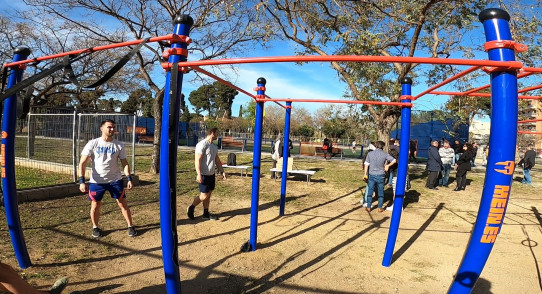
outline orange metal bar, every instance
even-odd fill
[[[489,84],[476,88],[463,92],[463,95],[460,96],[464,96],[469,94],[472,93],[477,92],[484,89],[490,88],[490,86],[492,85]],[[518,74],[517,79],[529,76],[533,74],[532,72],[526,72],[528,73],[524,73]]]
[[[453,81],[470,73],[481,68],[481,66],[474,66],[470,68],[451,77],[424,91],[416,96],[415,95],[412,99],[413,101],[436,89],[441,87]]]
[[[320,99],[309,99],[287,98],[274,98],[272,99],[266,99],[268,100],[260,99],[256,101],[271,101],[294,102],[299,102],[322,103],[332,103],[353,104],[357,104],[378,105],[385,105],[400,106],[411,107],[414,105],[411,103],[394,102],[372,101],[368,101],[346,100],[342,100]]]
[[[237,58],[213,60],[206,60],[182,62],[181,66],[205,66],[216,65],[237,64],[260,63],[283,62],[360,62],[411,63],[434,64],[462,65],[469,66],[489,66],[496,67],[503,70],[507,70],[522,69],[523,63],[516,61],[497,61],[483,60],[455,59],[451,58],[447,59],[437,58],[411,57],[379,56],[347,55],[334,55],[332,56],[285,56],[263,57],[241,58]]]
[[[518,93],[522,93],[538,89],[541,89],[542,87],[542,85],[538,85],[538,86],[529,87],[519,90]]]
[[[491,97],[491,93],[474,93],[466,94],[463,92],[457,92],[437,91],[432,91],[434,92],[430,92],[430,94],[439,95],[444,95],[461,96],[465,96],[484,97]],[[518,95],[518,99],[528,99],[533,100],[542,99],[542,96],[534,96],[522,95]]]
[[[205,70],[204,70],[197,66],[192,66],[191,68],[216,80],[222,83],[223,84],[228,86],[254,99],[254,100],[258,100],[258,98],[254,95],[242,89],[223,79]],[[284,108],[285,108],[285,106],[277,102],[275,102],[275,103]],[[271,99],[270,97],[266,96],[267,98]]]
[[[542,121],[542,119],[533,119],[531,120],[523,120],[517,122],[519,123],[528,123]]]
[[[536,132],[522,131],[518,131],[518,134],[525,134],[538,135],[542,135],[542,132]]]
[[[535,68],[525,67],[524,66],[523,71],[527,72],[536,73],[542,73],[542,68]]]
[[[141,40],[136,40],[118,43],[111,44],[89,48],[60,53],[56,54],[29,59],[16,62],[7,63],[2,66],[7,67],[12,67],[17,65],[30,63],[62,57],[72,55],[77,55],[83,53],[98,51],[115,48],[133,45],[136,45],[142,42],[145,39],[139,39]],[[150,38],[148,42],[153,42],[173,40],[176,35],[172,34]]]

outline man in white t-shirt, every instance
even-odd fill
[[[96,238],[103,236],[102,232],[98,225],[100,214],[101,202],[106,191],[109,191],[112,198],[116,199],[118,205],[128,225],[128,234],[132,237],[137,235],[137,231],[133,225],[131,212],[126,200],[126,197],[121,170],[118,163],[119,158],[128,181],[126,189],[130,190],[133,186],[130,174],[130,167],[126,159],[126,151],[123,144],[119,141],[113,138],[116,124],[113,120],[107,119],[102,122],[100,126],[102,136],[88,142],[81,153],[81,159],[79,165],[79,176],[80,191],[84,193],[88,191],[88,197],[91,203],[90,215],[93,227],[93,231],[92,236]],[[87,188],[84,177],[87,163],[92,158],[92,171],[88,189]]]
[[[198,182],[199,186],[200,195],[195,197],[192,204],[187,209],[187,214],[189,218],[193,220],[195,219],[194,212],[195,207],[201,203],[203,203],[204,212],[203,213],[202,218],[206,220],[216,220],[219,218],[209,212],[209,208],[211,195],[215,187],[215,166],[217,167],[224,180],[226,180],[226,176],[219,157],[218,156],[218,147],[212,143],[217,137],[218,129],[216,128],[207,129],[206,138],[198,143],[195,148],[195,167],[197,174],[196,181]]]

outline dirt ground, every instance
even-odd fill
[[[407,195],[391,266],[386,268],[381,265],[392,212],[366,212],[359,203],[364,187],[360,179],[360,161],[295,159],[301,168],[314,167],[317,171],[309,185],[300,177],[289,180],[285,216],[279,217],[278,200],[280,193],[280,182],[271,180],[267,171],[261,179],[257,251],[240,253],[240,246],[249,239],[251,171],[246,179],[233,171],[227,181],[218,181],[211,208],[220,217],[219,221],[188,220],[185,213],[186,207],[197,193],[190,164],[179,169],[178,221],[180,270],[182,293],[446,293],[464,253],[477,212],[483,184],[483,167],[479,173],[469,173],[470,183],[466,191],[452,192],[454,185],[434,191],[424,188],[425,177],[419,168],[411,167],[412,188]],[[84,196],[21,204],[20,211],[29,252],[34,266],[19,272],[34,286],[45,289],[61,276],[69,276],[70,282],[67,292],[78,290],[84,293],[165,293],[158,206],[158,178],[140,173],[143,183],[129,193],[129,202],[140,234],[136,237],[129,238],[121,214],[111,199],[105,200],[101,221],[106,236],[99,239],[91,238],[88,204]],[[504,225],[482,274],[472,293],[542,293],[542,288],[538,257],[542,257],[542,218],[539,212],[542,208],[542,172],[534,171],[534,185],[528,186],[514,182]],[[17,267],[6,226],[4,211],[0,209],[0,260]],[[271,164],[267,159],[262,166],[264,172]],[[201,215],[201,206],[196,209],[196,215]]]

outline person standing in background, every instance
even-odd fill
[[[442,162],[442,165],[441,176],[439,179],[439,186],[441,186],[448,187],[448,183],[450,171],[455,160],[455,154],[454,150],[450,147],[450,145],[449,141],[445,140],[443,141],[443,145],[439,150],[439,154],[441,158]]]
[[[519,161],[518,165],[523,167],[524,178],[521,183],[526,184],[532,184],[532,181],[530,173],[531,169],[535,166],[536,153],[533,149],[534,145],[529,145],[527,149],[528,149],[525,153],[524,157]]]
[[[438,180],[438,175],[442,168],[442,161],[438,149],[439,143],[437,140],[433,140],[430,147],[428,151],[428,158],[427,162],[426,169],[429,173],[426,184],[426,187],[430,189],[437,190]]]

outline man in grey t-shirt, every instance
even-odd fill
[[[384,209],[383,207],[384,193],[385,173],[388,171],[389,167],[393,165],[397,160],[382,150],[386,144],[383,141],[376,141],[376,150],[368,153],[364,164],[364,173],[365,177],[368,177],[367,196],[367,201],[368,205],[365,209],[370,213],[372,202],[372,197],[375,187],[377,188],[378,200],[378,211],[383,213]],[[385,161],[389,162],[387,165]]]
[[[195,197],[192,204],[187,209],[187,214],[190,219],[194,220],[194,208],[202,202],[204,210],[202,217],[206,220],[216,220],[219,218],[209,213],[209,208],[211,195],[215,187],[215,166],[217,167],[224,180],[226,180],[226,175],[223,169],[222,164],[218,155],[218,147],[212,143],[217,137],[218,128],[212,128],[207,130],[205,139],[201,141],[196,145],[195,152],[195,167],[197,174],[196,180],[199,185],[200,195]]]

